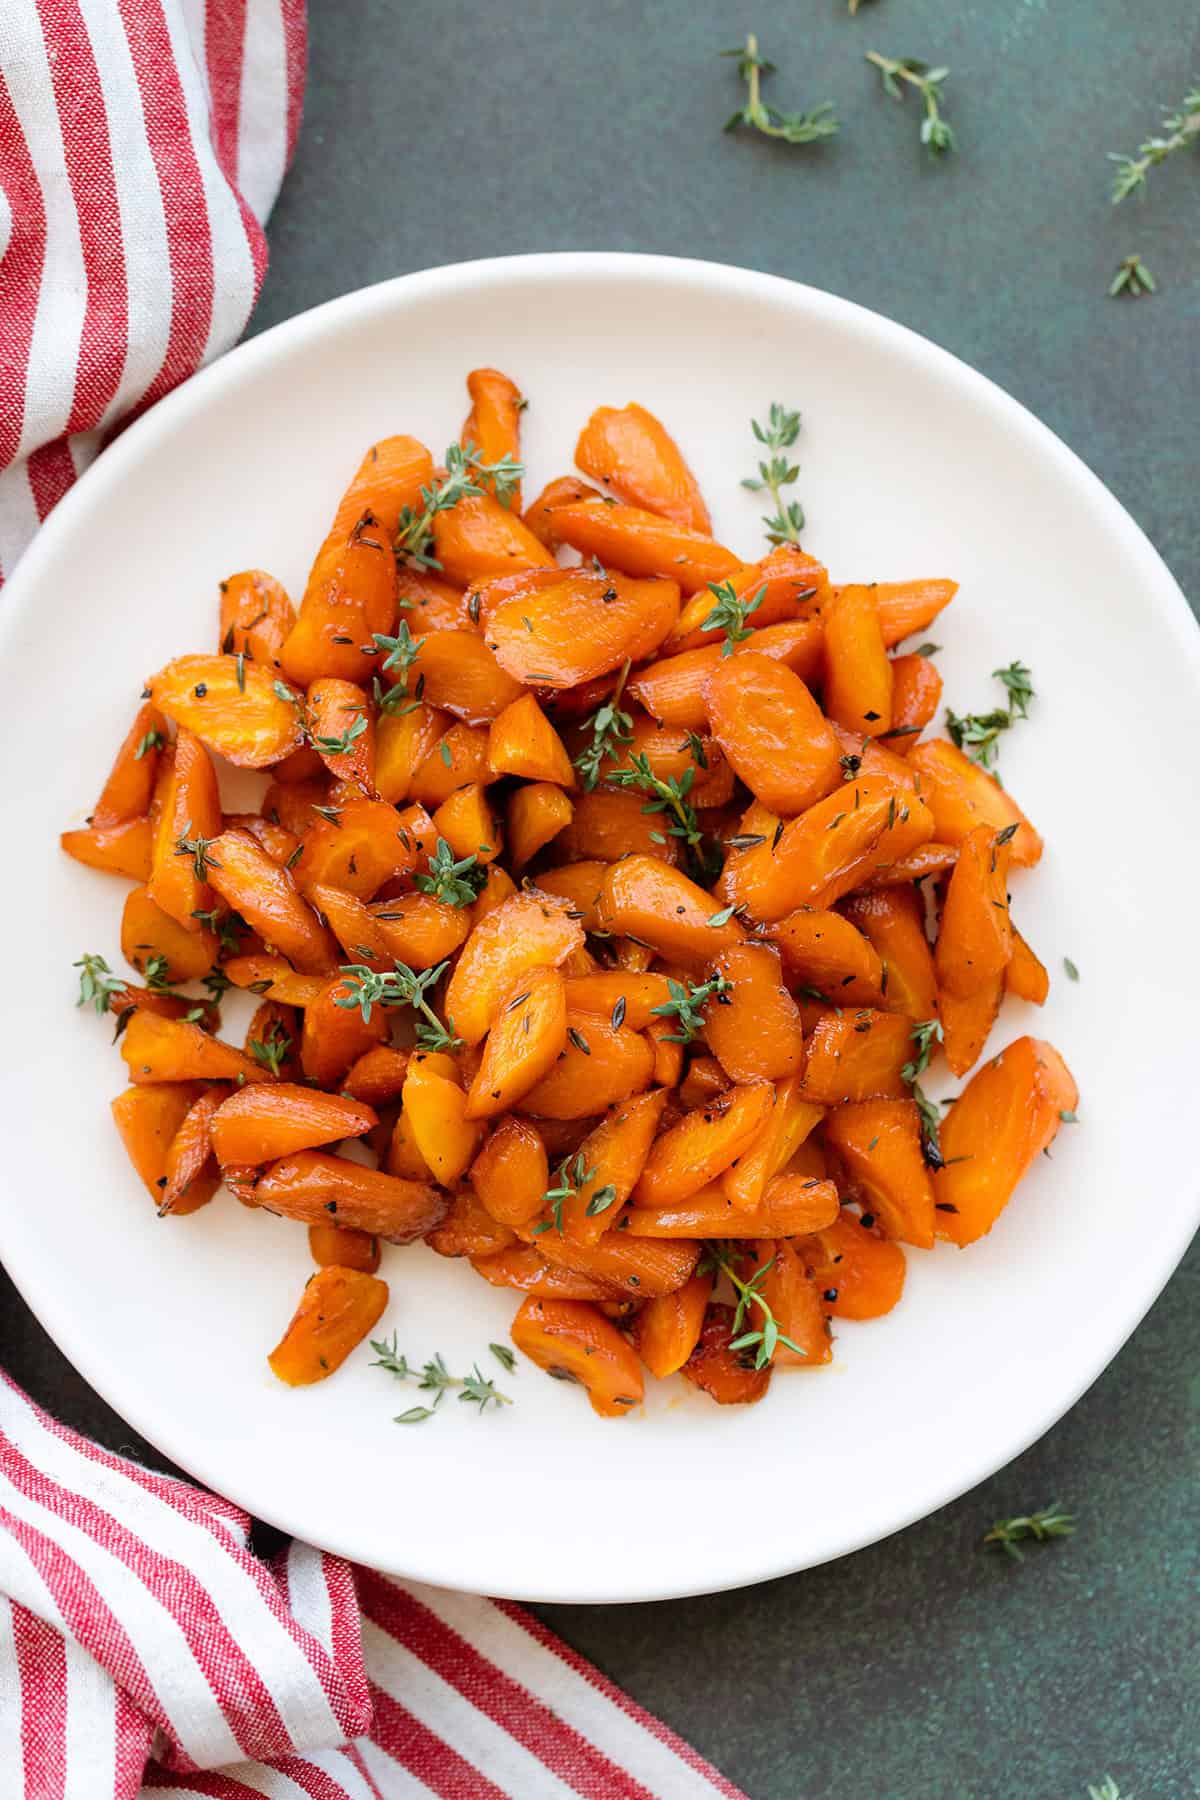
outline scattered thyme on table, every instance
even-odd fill
[[[1134,298],[1156,292],[1156,282],[1152,274],[1139,255],[1131,254],[1122,259],[1108,290],[1110,297],[1124,294]]]
[[[720,56],[737,59],[739,76],[748,85],[747,103],[730,117],[724,128],[727,133],[746,126],[769,138],[774,138],[792,145],[806,145],[834,136],[840,128],[832,103],[826,101],[805,112],[783,113],[761,99],[762,79],[776,71],[776,66],[760,54],[756,34],[749,32],[743,45],[721,51]]]
[[[898,101],[903,102],[905,95],[904,83],[918,92],[924,104],[924,115],[920,127],[920,142],[935,156],[954,151],[956,147],[954,132],[940,110],[942,87],[951,72],[946,66],[932,67],[918,58],[893,59],[871,51],[865,59],[879,70],[885,91]]]
[[[1109,152],[1109,159],[1117,166],[1111,193],[1112,204],[1117,205],[1135,191],[1143,192],[1149,170],[1194,142],[1200,134],[1200,85],[1196,85],[1186,94],[1178,110],[1163,120],[1161,129],[1165,135],[1151,137],[1142,142],[1135,157]]]
[[[1056,1504],[1030,1514],[996,1521],[982,1539],[983,1546],[1001,1548],[1012,1560],[1023,1561],[1023,1554],[1018,1545],[1024,1541],[1045,1542],[1072,1535],[1075,1529],[1075,1518]]]

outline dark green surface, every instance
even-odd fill
[[[271,228],[272,261],[256,329],[359,285],[422,266],[516,251],[611,247],[701,256],[794,276],[873,307],[924,332],[997,380],[1056,429],[1109,484],[1156,542],[1187,590],[1200,594],[1194,479],[1200,153],[1157,170],[1145,204],[1108,207],[1106,150],[1131,148],[1200,71],[1200,36],[1190,0],[972,0],[951,10],[928,0],[865,0],[856,21],[834,0],[754,12],[693,0],[578,5],[578,0],[521,0],[507,7],[313,0],[310,94],[299,154]],[[1198,1793],[1196,1473],[1200,1436],[1196,1250],[1135,1338],[1082,1403],[1032,1451],[965,1499],[894,1539],[822,1570],[727,1596],[631,1608],[538,1608],[547,1621],[762,1800],[1074,1800],[1111,1771],[1125,1800],[1184,1800]],[[719,134],[739,95],[734,68],[712,55],[752,25],[782,68],[771,91],[785,107],[831,97],[846,123],[842,139],[811,152]],[[0,1284],[0,1363],[47,1406],[112,1445],[154,1458],[60,1358],[7,1287]],[[931,56],[952,66],[945,107],[961,137],[959,159],[931,167],[916,147],[917,109],[886,101],[862,51]],[[976,1547],[991,1518],[1056,1500],[1078,1510],[1079,1535],[1013,1565]],[[1138,249],[1161,282],[1156,298],[1110,302],[1104,289],[1120,256]],[[779,1491],[767,1470],[747,1470],[745,1515],[713,1528],[746,1532],[761,1505],[803,1508],[803,1490]],[[1130,1230],[1147,1228],[1152,1195],[1130,1195]]]

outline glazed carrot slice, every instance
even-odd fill
[[[518,681],[550,688],[571,687],[617,670],[627,661],[639,661],[651,656],[669,633],[679,614],[679,587],[673,579],[635,579],[583,569],[562,570],[557,583],[541,584],[491,604],[486,589],[482,597],[485,642],[507,673]]]
[[[1008,827],[998,833],[986,824],[969,831],[961,846],[958,859],[949,881],[941,915],[934,965],[940,990],[964,999],[1002,978],[1013,953],[1007,894],[1007,881],[1011,832]]]
[[[607,1233],[594,1247],[567,1241],[551,1228],[536,1238],[537,1248],[550,1264],[569,1268],[608,1285],[611,1292],[643,1298],[671,1292],[683,1286],[694,1272],[700,1251],[699,1244],[680,1238],[670,1241],[633,1240],[623,1231]]]
[[[378,1122],[374,1110],[359,1101],[297,1085],[279,1082],[268,1089],[246,1087],[219,1100],[212,1123],[212,1146],[220,1164],[263,1164],[298,1151],[362,1136]]]
[[[478,1043],[492,1024],[504,996],[520,976],[536,967],[557,967],[575,950],[583,947],[584,931],[565,905],[550,896],[515,894],[473,927],[446,990],[445,1007],[457,1034],[469,1045]]]
[[[830,1333],[817,1285],[796,1245],[783,1238],[757,1242],[755,1268],[764,1270],[761,1280],[761,1291],[777,1323],[781,1336],[790,1342],[778,1342],[770,1360],[775,1368],[817,1368],[833,1360]]]
[[[458,789],[468,783],[485,784],[496,777],[488,762],[489,728],[452,721],[446,713],[438,711],[433,715],[443,726],[441,733],[428,748],[411,776],[410,797],[424,806],[435,810]]]
[[[198,1025],[184,1020],[169,1019],[139,1008],[133,1012],[120,1040],[120,1052],[129,1070],[130,1080],[136,1084],[200,1080],[254,1083],[274,1080],[267,1069],[232,1046],[213,1038]]]
[[[861,1219],[844,1208],[836,1219],[796,1247],[806,1260],[827,1309],[836,1316],[861,1320],[875,1318],[890,1312],[901,1299],[906,1275],[905,1256],[899,1245],[882,1236],[865,1214]]]
[[[634,1336],[639,1355],[650,1372],[662,1380],[681,1369],[693,1352],[699,1340],[713,1287],[712,1273],[695,1274],[683,1287],[670,1294],[654,1297],[642,1308],[635,1323]]]
[[[321,973],[334,967],[339,960],[338,944],[297,891],[289,873],[277,865],[249,833],[225,831],[210,846],[207,865],[208,879],[217,892],[265,941],[283,954],[303,973]]]
[[[553,526],[560,540],[581,552],[585,559],[594,555],[605,565],[633,577],[649,578],[657,575],[677,584],[686,595],[733,575],[744,566],[732,552],[702,533],[671,523],[657,514],[635,507],[586,501],[555,508]]]
[[[537,967],[517,976],[504,998],[484,1044],[483,1057],[467,1097],[466,1118],[483,1119],[511,1110],[547,1075],[566,1045],[568,1024],[566,988],[562,975],[553,967]]]
[[[222,654],[244,655],[271,668],[277,668],[280,648],[295,623],[295,612],[285,588],[273,577],[259,568],[234,573],[220,583],[219,648]]]
[[[744,928],[713,900],[711,895],[676,869],[651,856],[634,854],[611,866],[601,888],[600,913],[608,929],[639,939],[653,950],[690,969],[700,969],[745,937]]]
[[[490,777],[513,775],[532,782],[553,782],[566,789],[576,786],[575,771],[561,739],[532,694],[526,693],[514,702],[490,724],[487,739],[486,762]]]
[[[904,639],[926,629],[955,596],[959,585],[956,581],[937,579],[921,579],[907,582],[878,582],[870,584],[885,645],[890,649]]]
[[[945,989],[939,996],[938,1013],[943,1029],[943,1050],[950,1069],[958,1077],[971,1070],[979,1059],[998,1014],[1005,990],[1004,978],[1002,974],[986,982],[967,997],[960,997]]]
[[[398,435],[377,441],[367,450],[351,482],[340,499],[325,545],[340,543],[369,509],[375,516],[385,536],[394,537],[398,529],[400,514],[406,508],[416,510],[421,502],[421,489],[433,480],[433,459],[425,445],[411,436]]]
[[[510,795],[506,811],[506,834],[509,858],[515,871],[523,869],[528,862],[570,826],[574,813],[574,802],[559,786],[547,781],[525,783]]]
[[[679,840],[661,829],[662,822],[658,815],[645,811],[645,798],[636,790],[599,788],[573,796],[573,816],[559,838],[556,848],[558,854],[572,860],[610,863],[629,855],[652,857],[658,862],[675,864],[679,856]]]
[[[615,970],[568,978],[566,985],[568,1003],[574,1011],[587,1012],[640,1031],[651,1025],[655,1008],[670,1002],[670,990],[667,977],[657,974]]]
[[[776,1083],[776,1102],[770,1118],[754,1143],[721,1175],[720,1184],[725,1196],[733,1206],[743,1211],[751,1211],[759,1206],[769,1181],[790,1166],[797,1152],[824,1116],[824,1108],[804,1099],[800,1075],[794,1075]]]
[[[94,829],[102,829],[144,816],[149,811],[159,764],[159,754],[167,739],[166,718],[155,705],[143,701],[121,745],[92,814],[90,824]]]
[[[223,965],[224,971],[233,986],[245,989],[286,1005],[304,1007],[312,1003],[324,984],[321,976],[298,973],[284,958],[261,954],[232,957]]]
[[[132,967],[144,973],[156,965],[162,978],[169,982],[181,982],[199,979],[209,971],[217,960],[219,944],[216,934],[206,927],[187,929],[155,904],[147,887],[130,889],[126,897],[122,915],[121,934],[122,954]]]
[[[442,963],[464,944],[472,927],[471,917],[465,908],[456,907],[423,893],[411,893],[393,900],[376,902],[371,909],[376,931],[383,940],[386,959],[405,963],[417,971]]]
[[[148,880],[151,872],[152,828],[148,818],[135,818],[104,827],[84,827],[65,831],[60,834],[60,847],[75,860],[86,866],[142,883]]]
[[[374,791],[376,756],[375,726],[366,694],[355,683],[335,677],[322,677],[310,686],[307,696],[307,724],[312,743],[325,766],[336,779],[352,782],[369,794]]]
[[[627,1340],[595,1307],[580,1301],[545,1299],[531,1296],[522,1302],[511,1329],[512,1342],[539,1366],[560,1380],[576,1381],[586,1388],[593,1410],[603,1417],[620,1417],[642,1402],[644,1386],[637,1355]]]
[[[834,1108],[826,1117],[823,1133],[826,1146],[840,1165],[839,1191],[861,1202],[864,1209],[878,1217],[889,1237],[930,1249],[934,1241],[934,1191],[922,1149],[920,1121],[914,1101],[878,1099]]]
[[[267,1358],[274,1374],[290,1386],[308,1385],[324,1379],[339,1367],[354,1348],[363,1341],[383,1313],[388,1299],[387,1284],[371,1275],[347,1267],[324,1267],[311,1277],[284,1336]]]
[[[878,1006],[882,1004],[883,967],[879,956],[862,931],[850,919],[828,910],[803,907],[766,928],[765,934],[779,950],[788,979],[806,989],[810,998],[819,997],[831,1004],[849,1006]]]
[[[577,1155],[582,1157],[582,1175],[560,1212],[562,1237],[575,1244],[594,1245],[620,1221],[626,1203],[640,1177],[660,1123],[667,1096],[662,1088],[635,1096],[613,1108],[581,1144]]]
[[[381,799],[396,807],[414,795],[412,791],[416,774],[446,733],[451,721],[445,712],[415,701],[409,710],[381,714],[376,723],[375,789]],[[431,803],[436,805],[446,796],[442,793]]]
[[[767,1121],[774,1105],[774,1089],[768,1081],[757,1081],[737,1086],[712,1101],[704,1111],[690,1114],[655,1142],[635,1191],[635,1203],[640,1208],[669,1206],[684,1201],[717,1177],[748,1149]]]
[[[455,1191],[446,1218],[427,1235],[426,1242],[438,1255],[450,1258],[473,1257],[485,1258],[503,1252],[517,1241],[512,1228],[498,1222],[491,1216],[471,1189],[463,1187]]]
[[[228,1090],[221,1086],[213,1086],[196,1099],[178,1129],[168,1150],[164,1168],[166,1179],[160,1195],[159,1216],[170,1214],[182,1216],[193,1212],[210,1202],[222,1178],[213,1158],[212,1137],[213,1120]]]
[[[823,615],[825,636],[824,707],[830,719],[871,739],[890,732],[893,721],[893,672],[886,650],[873,590],[868,587],[853,585],[840,588]]]
[[[761,1199],[751,1208],[734,1207],[720,1184],[714,1182],[679,1202],[657,1206],[636,1205],[627,1212],[621,1237],[657,1239],[792,1236],[819,1229],[836,1216],[840,1200],[833,1183],[816,1177],[787,1173],[773,1176],[766,1184]]]
[[[984,823],[999,832],[1011,824],[1018,827],[1011,841],[1011,862],[1020,867],[1034,866],[1042,854],[1042,840],[1006,790],[947,739],[935,739],[917,746],[907,759],[911,768],[920,775],[922,794],[932,813],[935,837],[942,842],[959,847],[973,828]]]
[[[706,693],[708,683],[723,658],[722,648],[714,645],[666,656],[632,675],[625,691],[662,725],[701,730],[707,723]],[[820,673],[824,632],[820,619],[792,620],[754,630],[745,642],[734,647],[733,657],[754,653],[783,663],[807,683],[816,681]]]
[[[389,1242],[406,1243],[424,1235],[440,1221],[449,1207],[447,1197],[425,1182],[406,1180],[318,1150],[307,1150],[292,1154],[270,1165],[252,1192],[254,1204],[307,1224],[333,1222],[377,1235]]]
[[[365,1052],[353,1064],[343,1080],[342,1093],[370,1107],[378,1107],[400,1097],[409,1059],[409,1053],[381,1043]]]
[[[884,888],[870,894],[854,894],[842,903],[846,919],[865,937],[879,960],[881,971],[881,996],[874,1003],[915,1020],[933,1019],[938,1008],[933,954],[926,934],[924,899],[912,884]]]
[[[208,748],[239,767],[260,768],[281,760],[302,743],[302,727],[298,703],[276,692],[274,672],[257,664],[221,655],[181,657],[162,668],[147,684],[152,703],[177,725],[193,733]]]
[[[304,1075],[321,1086],[330,1086],[340,1081],[360,1056],[386,1040],[390,1028],[383,1005],[368,1006],[366,1017],[358,999],[358,990],[339,974],[326,981],[304,1010],[301,1045],[301,1063]]]
[[[873,1098],[904,1098],[908,1092],[901,1071],[914,1055],[910,1021],[904,1016],[864,1008],[840,1014],[822,1013],[807,1043],[807,1058],[803,1074],[803,1097],[816,1104],[835,1106]]]
[[[420,652],[405,675],[399,679],[400,693],[420,698],[427,704],[450,712],[470,725],[482,726],[498,716],[522,694],[520,683],[503,667],[488,643],[474,630],[432,630],[419,639]],[[414,692],[419,682],[420,696]]]
[[[467,783],[448,797],[433,815],[433,823],[438,842],[446,842],[456,858],[474,857],[483,864],[496,860],[501,851],[501,832],[483,786],[478,783]]]
[[[452,1059],[444,1054],[416,1051],[410,1059],[403,1092],[403,1110],[417,1147],[436,1180],[448,1187],[464,1174],[475,1158],[481,1138],[481,1127],[467,1113],[467,1098],[458,1079],[458,1071]]]
[[[215,769],[203,744],[192,733],[181,727],[177,735],[170,774],[165,786],[161,814],[157,824],[151,874],[147,889],[152,900],[187,931],[200,932],[203,923],[199,913],[212,911],[213,893],[203,874],[207,863],[206,846],[222,832],[222,810]],[[196,847],[192,852],[183,848],[186,843]]]
[[[706,1009],[705,1037],[709,1046],[733,1081],[778,1080],[798,1072],[805,1058],[800,1012],[783,982],[778,952],[766,944],[742,943],[723,952],[712,964],[713,975],[728,985]]]
[[[1039,1005],[1043,1004],[1049,994],[1049,978],[1047,970],[1020,932],[1012,927],[1012,956],[1006,970],[1006,991],[1016,997]]]
[[[321,815],[303,831],[303,850],[290,871],[298,888],[306,894],[316,885],[337,887],[368,900],[391,878],[410,874],[434,851],[436,834],[433,823],[422,805],[401,810],[356,794],[324,809]]]
[[[784,664],[749,653],[722,659],[709,679],[706,696],[709,724],[735,771],[758,800],[785,817],[800,813],[842,784],[839,742],[805,684]]]
[[[558,507],[589,499],[600,500],[599,491],[574,475],[552,479],[526,510],[522,522],[549,551],[554,552],[560,547],[560,541],[554,528],[553,515]]]
[[[397,571],[397,593],[399,605],[414,636],[438,630],[461,630],[478,631],[478,621],[473,615],[470,596],[458,585],[444,580],[430,571],[401,564]]]
[[[523,1097],[522,1109],[537,1118],[564,1120],[587,1118],[644,1090],[653,1078],[654,1049],[644,1035],[588,1014],[567,1012],[567,1042],[549,1073]]]
[[[942,677],[929,656],[914,653],[893,658],[891,664],[893,679],[893,725],[887,736],[892,748],[901,754],[907,754],[922,729],[934,719],[939,709],[943,686]]]
[[[484,1207],[500,1223],[513,1227],[525,1226],[541,1212],[545,1194],[550,1185],[547,1153],[541,1138],[530,1121],[512,1116],[501,1121],[471,1166],[470,1180]]]
[[[600,407],[593,412],[578,439],[574,460],[583,471],[618,498],[699,533],[711,535],[711,521],[696,480],[678,446],[661,422],[636,402],[622,408]]]
[[[714,1304],[708,1307],[699,1339],[694,1350],[680,1371],[685,1378],[719,1404],[753,1404],[764,1396],[771,1380],[772,1366],[769,1362],[761,1368],[753,1367],[753,1357],[732,1350],[734,1311],[732,1307]]]
[[[473,446],[486,464],[494,464],[507,458],[518,462],[520,453],[520,421],[525,402],[518,387],[510,378],[494,368],[484,367],[470,371],[466,379],[471,406],[459,437],[463,447]],[[521,487],[518,481],[511,489],[508,504],[518,513],[521,508]]]
[[[595,931],[601,924],[599,909],[600,892],[608,867],[608,862],[589,858],[550,870],[543,870],[537,877],[537,889],[565,903],[570,915],[577,919],[585,931]],[[585,1004],[580,1002],[581,1009],[587,1010]]]
[[[333,1225],[309,1225],[308,1232],[310,1254],[318,1267],[332,1266],[372,1274],[377,1270],[380,1260],[380,1241],[370,1234]]]
[[[462,499],[454,506],[437,514],[433,522],[434,553],[446,577],[468,589],[508,574],[554,565],[554,558],[523,523],[518,512],[501,504],[491,493]]]
[[[199,1083],[187,1081],[173,1083],[163,1082],[151,1086],[135,1085],[129,1087],[110,1104],[113,1121],[136,1172],[157,1206],[168,1181],[167,1158],[172,1143],[191,1107],[204,1091]]]
[[[756,564],[744,566],[723,585],[747,608],[747,621],[756,636],[760,629],[779,622],[817,615],[831,596],[826,568],[794,544],[781,545]],[[683,609],[677,626],[664,648],[669,653],[715,644],[723,647],[724,629],[720,623],[708,624],[716,602],[710,588],[694,594]],[[749,648],[753,640],[747,640],[742,648]]]

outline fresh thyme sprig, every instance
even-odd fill
[[[677,1042],[685,1046],[693,1041],[705,1024],[705,1010],[711,1001],[720,1001],[732,984],[719,972],[704,984],[684,984],[668,976],[669,1000],[651,1009],[653,1015],[669,1018],[673,1016],[678,1019],[679,1030],[666,1036],[665,1041]]]
[[[148,990],[153,993],[166,994],[172,992],[169,973],[170,964],[167,957],[159,952],[147,958],[142,971]]]
[[[735,1267],[736,1246],[728,1241],[714,1240],[708,1246],[699,1267],[728,1277],[737,1295],[729,1347],[731,1351],[754,1349],[754,1369],[761,1369],[771,1362],[778,1346],[782,1345],[802,1355],[807,1353],[782,1331],[761,1286],[775,1260],[773,1256],[756,1270],[749,1280],[743,1279]],[[742,1331],[752,1306],[762,1321],[757,1328]]]
[[[943,1041],[943,1028],[939,1020],[927,1020],[913,1024],[910,1035],[916,1048],[914,1057],[902,1067],[901,1077],[909,1087],[920,1118],[923,1153],[927,1163],[935,1169],[943,1166],[939,1137],[940,1111],[938,1104],[926,1095],[920,1083],[920,1077],[927,1069],[935,1045]]]
[[[140,760],[153,749],[162,747],[166,741],[163,735],[157,728],[152,728],[140,740],[134,751],[134,760]]]
[[[1035,695],[1030,670],[1018,661],[993,672],[993,677],[1001,682],[1009,696],[1009,705],[983,714],[958,715],[948,708],[945,715],[947,730],[953,742],[983,768],[994,771],[999,737],[1019,719],[1027,719],[1029,702]]]
[[[370,1019],[372,1006],[377,1003],[385,1007],[409,1006],[422,1016],[415,1029],[416,1043],[424,1050],[453,1051],[461,1042],[454,1033],[452,1018],[443,1024],[431,1007],[426,997],[428,990],[435,986],[448,967],[445,961],[435,967],[418,972],[399,962],[392,971],[380,972],[363,965],[345,965],[340,968],[345,993],[335,997],[335,1004],[346,1009],[359,1008],[365,1021]]]
[[[524,474],[524,466],[508,455],[489,465],[473,443],[453,444],[446,450],[444,459],[446,474],[442,481],[421,487],[421,508],[405,507],[400,513],[395,547],[397,555],[429,568],[440,568],[440,563],[429,552],[434,520],[439,513],[450,510],[464,498],[484,495],[490,485],[501,505],[507,505]]]
[[[473,903],[487,879],[487,869],[480,864],[478,854],[474,853],[456,860],[450,845],[439,835],[434,854],[429,858],[428,872],[414,875],[414,884],[419,890],[452,907],[462,908]]]
[[[1022,1552],[1018,1547],[1019,1542],[1027,1540],[1042,1542],[1071,1535],[1075,1528],[1075,1517],[1065,1512],[1056,1504],[1031,1514],[996,1521],[982,1539],[983,1546],[997,1546],[1015,1560],[1023,1560]]]
[[[771,544],[797,543],[805,524],[804,510],[797,501],[785,502],[781,490],[798,479],[799,468],[785,453],[797,443],[801,427],[800,411],[790,411],[779,403],[771,402],[766,426],[756,420],[751,420],[751,429],[756,439],[771,455],[758,463],[758,478],[744,478],[741,485],[750,492],[769,491],[776,508],[775,515],[763,518]]]
[[[588,791],[595,789],[604,760],[615,758],[621,745],[632,739],[633,723],[632,716],[621,710],[619,705],[631,663],[625,661],[613,694],[590,718],[583,729],[592,731],[592,739],[574,760],[574,766],[579,770],[583,787]]]
[[[192,858],[196,878],[198,882],[206,882],[208,867],[221,868],[221,864],[209,854],[209,848],[216,841],[216,837],[207,838],[201,835],[191,836],[192,824],[190,818],[186,824],[182,835],[175,842],[174,853],[179,856],[188,856]]]
[[[408,682],[409,672],[420,655],[425,638],[414,639],[406,620],[400,619],[396,635],[373,634],[373,642],[378,650],[387,652],[381,667],[384,672],[399,670],[397,681],[386,689],[376,677],[374,685],[374,698],[382,713],[404,716],[421,704],[424,687],[424,674],[419,674],[411,697]]]
[[[775,65],[760,54],[757,36],[752,32],[747,34],[744,44],[720,52],[720,56],[737,59],[739,77],[748,85],[747,103],[731,116],[724,128],[727,133],[746,125],[766,136],[794,145],[804,145],[826,139],[838,133],[839,125],[832,103],[826,101],[804,112],[784,113],[765,103],[761,96],[762,78],[775,72]]]
[[[726,634],[721,655],[730,656],[736,644],[752,637],[752,631],[746,624],[747,619],[761,604],[766,592],[765,584],[748,600],[738,596],[730,579],[720,583],[708,583],[709,588],[717,602],[702,622],[701,630],[721,630]]]
[[[278,1019],[272,1019],[269,1024],[262,1040],[252,1039],[247,1044],[248,1053],[263,1067],[277,1077],[292,1048],[293,1040],[286,1032]]]
[[[1124,293],[1133,298],[1156,292],[1156,280],[1137,253],[1123,257],[1108,290],[1110,296],[1115,297]]]
[[[127,983],[113,975],[104,957],[86,952],[82,957],[73,963],[72,967],[80,970],[78,998],[76,1004],[80,1007],[92,1006],[99,1016],[110,1011],[112,997],[125,991]]]
[[[390,1340],[370,1340],[370,1348],[376,1352],[376,1361],[369,1365],[383,1368],[396,1379],[415,1382],[420,1390],[434,1392],[436,1396],[431,1406],[419,1405],[396,1417],[395,1422],[407,1424],[420,1422],[432,1416],[448,1391],[456,1389],[459,1402],[478,1406],[481,1417],[490,1405],[498,1407],[512,1404],[510,1397],[500,1391],[493,1382],[484,1378],[476,1363],[468,1375],[460,1378],[450,1374],[442,1356],[439,1352],[419,1369],[409,1364],[405,1356],[398,1352],[396,1333]]]
[[[543,1194],[543,1203],[549,1205],[552,1217],[533,1227],[533,1235],[539,1235],[553,1229],[563,1236],[562,1214],[565,1203],[576,1195],[593,1180],[597,1172],[596,1167],[588,1168],[583,1152],[579,1151],[572,1157],[566,1157],[556,1170],[556,1185]],[[617,1188],[610,1183],[598,1188],[590,1197],[586,1209],[586,1216],[596,1216],[611,1207],[617,1199]]]
[[[1140,144],[1136,157],[1110,153],[1109,158],[1116,166],[1111,195],[1112,204],[1118,204],[1135,191],[1143,191],[1149,170],[1195,141],[1200,134],[1200,86],[1195,86],[1185,96],[1178,110],[1162,121],[1163,136],[1152,136]]]
[[[1123,1800],[1117,1784],[1111,1775],[1106,1775],[1100,1785],[1088,1784],[1088,1800]],[[1136,1800],[1136,1796],[1130,1795],[1125,1800]]]
[[[611,771],[604,777],[611,785],[638,789],[649,797],[640,810],[646,814],[671,814],[670,822],[664,819],[667,832],[683,841],[696,870],[701,875],[711,875],[714,871],[697,812],[687,799],[695,781],[696,768],[693,762],[680,777],[661,777],[656,774],[645,752],[633,752],[627,764]]]
[[[364,712],[356,709],[358,714],[353,721],[340,736],[314,734],[310,737],[312,745],[321,755],[336,756],[348,754],[359,737],[365,733],[368,727],[368,721]]]
[[[921,96],[926,110],[920,128],[920,141],[934,156],[953,151],[956,147],[954,133],[949,123],[941,114],[942,85],[951,71],[946,67],[931,67],[922,60],[914,58],[893,59],[871,51],[865,58],[880,71],[884,88],[889,95],[899,101],[905,99],[903,83],[913,87]]]

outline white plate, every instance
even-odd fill
[[[0,1252],[31,1306],[85,1377],[142,1433],[195,1476],[274,1524],[369,1564],[452,1587],[552,1601],[638,1600],[720,1589],[810,1566],[871,1542],[950,1500],[1020,1452],[1082,1393],[1138,1323],[1180,1257],[1196,1219],[1193,1044],[1197,978],[1191,912],[1197,884],[1194,736],[1200,680],[1196,632],[1170,574],[1116,500],[1052,434],[994,386],[921,338],[847,302],[764,275],[651,257],[566,254],[480,263],[413,275],[325,305],[247,344],[163,402],[116,443],[54,514],[4,596],[0,714],[9,849],[0,907],[6,953]],[[87,811],[147,671],[214,642],[217,577],[261,564],[298,591],[341,489],[371,439],[411,430],[439,451],[459,430],[468,368],[501,365],[525,388],[529,491],[570,466],[575,433],[593,405],[639,399],[666,420],[698,473],[720,536],[748,556],[760,553],[759,505],[738,486],[755,460],[748,421],[776,399],[804,410],[799,491],[811,522],[806,540],[842,580],[954,574],[962,595],[937,628],[949,699],[962,711],[996,702],[989,671],[1018,657],[1033,667],[1039,699],[1002,748],[1003,776],[1048,840],[1040,867],[1016,874],[1014,914],[1054,976],[1047,1008],[1009,1006],[995,1044],[1029,1030],[1058,1044],[1079,1079],[1081,1120],[1031,1174],[989,1238],[965,1252],[911,1253],[904,1301],[885,1321],[839,1327],[832,1371],[782,1375],[759,1407],[721,1410],[677,1380],[651,1388],[645,1411],[623,1422],[598,1421],[581,1394],[522,1363],[512,1378],[491,1367],[487,1343],[504,1340],[517,1300],[419,1246],[386,1254],[392,1302],[382,1325],[412,1358],[441,1351],[456,1370],[478,1358],[517,1401],[486,1419],[453,1402],[420,1427],[390,1423],[416,1396],[369,1366],[365,1350],[323,1387],[289,1391],[264,1362],[310,1270],[304,1230],[221,1199],[194,1217],[158,1223],[111,1127],[107,1102],[123,1083],[107,1025],[71,1007],[74,957],[93,949],[118,964],[119,883],[61,857],[55,834]],[[955,1091],[943,1064],[930,1091]]]

